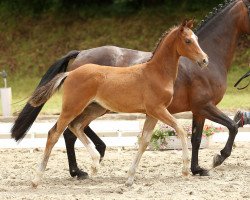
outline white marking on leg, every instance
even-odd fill
[[[93,162],[91,167],[92,173],[92,174],[96,174],[98,170],[99,166],[100,156],[99,152],[90,144],[92,143],[90,143],[86,145],[86,147],[91,156]]]

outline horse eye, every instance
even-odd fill
[[[185,41],[188,45],[189,43],[190,45],[191,41],[190,39],[186,39]]]

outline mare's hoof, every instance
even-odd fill
[[[71,170],[70,171],[70,175],[73,177],[78,177],[76,178],[80,180],[87,179],[89,178],[88,173],[87,173],[83,171],[78,168],[77,169]]]
[[[221,155],[217,154],[216,154],[213,159],[213,168],[214,168],[222,164],[224,160]]]
[[[201,176],[209,176],[209,171],[203,168],[199,167],[198,168],[191,170],[193,175],[197,175],[197,174]]]
[[[104,157],[100,157],[99,163],[101,163],[101,161],[102,161]]]
[[[89,177],[88,173],[87,173],[83,171],[79,170],[79,173],[76,175],[78,180],[82,180],[90,178]]]
[[[210,175],[208,170],[207,170],[203,169],[205,170],[200,171],[199,175],[202,176],[209,176]]]

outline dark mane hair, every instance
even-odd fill
[[[234,2],[235,4],[236,0],[225,0],[224,4],[220,4],[213,8],[213,10],[207,14],[203,20],[201,20],[201,21],[194,30],[195,34],[196,33],[203,27],[219,13],[225,8],[229,5]],[[157,43],[156,44],[153,52],[151,58],[147,61],[151,60],[155,53],[158,48],[163,40],[169,33],[172,29],[176,27],[175,25],[174,27],[169,29],[168,31],[164,32],[160,38],[159,38]]]
[[[201,21],[194,30],[195,34],[197,32],[205,25],[216,16],[217,16],[217,14],[221,12],[223,10],[229,5],[234,2],[235,4],[236,0],[225,0],[224,3],[225,4],[220,4],[213,8],[213,10],[207,14],[203,20],[201,20]]]

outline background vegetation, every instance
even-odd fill
[[[223,1],[217,0],[206,0],[202,1],[196,0],[92,0],[14,0],[0,0],[0,70],[5,69],[8,73],[8,84],[12,87],[13,93],[13,111],[15,112],[21,109],[26,102],[26,100],[19,102],[28,97],[33,91],[43,74],[54,61],[64,55],[69,51],[75,49],[86,49],[110,44],[127,48],[149,51],[153,50],[155,44],[162,32],[186,17],[195,17],[198,23],[215,6]],[[224,109],[230,109],[234,110],[238,108],[250,109],[249,94],[250,88],[240,92],[233,88],[233,85],[238,78],[248,70],[250,50],[249,36],[241,39],[236,54],[233,65],[230,71],[228,79],[228,90],[222,102],[219,106]],[[48,102],[42,113],[54,114],[60,112],[60,93]],[[0,87],[3,86],[1,79],[0,81]]]

